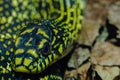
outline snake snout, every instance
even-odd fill
[[[26,51],[25,51],[22,49],[17,49],[15,52],[15,54],[12,60],[12,66],[14,67],[12,67],[14,71],[18,72],[31,73],[38,73],[36,72],[38,67],[37,68],[38,64],[38,55],[34,49],[29,49]]]

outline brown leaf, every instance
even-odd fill
[[[92,50],[91,57],[91,62],[95,64],[105,65],[109,66],[116,65],[120,65],[120,58],[119,60],[120,56],[120,47],[116,47],[116,46],[108,42],[100,42],[96,44],[95,45]]]
[[[85,80],[86,80],[87,74],[87,72],[90,66],[90,62],[89,62],[85,64],[80,67],[80,68],[73,70],[69,71],[71,70],[67,70],[65,73],[65,78],[66,76],[65,80],[72,80],[69,78],[74,77],[78,80]],[[79,78],[80,79],[78,79],[78,78]]]
[[[113,80],[118,74],[119,76],[119,68],[117,67],[105,67],[97,65],[95,66],[95,70],[102,79],[103,80]]]
[[[76,48],[76,49],[72,55],[72,57],[70,59],[68,63],[68,67],[71,68],[77,68],[85,61],[90,57],[90,53],[88,49],[86,48],[82,49],[84,48]]]
[[[120,30],[120,15],[119,17],[120,13],[120,1],[116,2],[110,6],[107,8],[109,8],[108,11],[108,19],[109,19],[111,24],[113,24],[119,28]]]

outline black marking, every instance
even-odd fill
[[[52,19],[56,19],[56,18],[60,17],[60,13],[56,12],[52,12],[50,15]]]
[[[30,36],[33,36],[37,33],[38,29],[39,28],[35,28],[31,33],[32,35]]]
[[[44,48],[43,46],[42,52],[43,56],[47,57],[50,53],[50,47],[49,43],[45,43]]]
[[[66,0],[63,0],[63,3],[60,3],[65,5],[61,7],[64,7],[64,12],[68,11],[67,10],[67,7]]]
[[[53,1],[54,6],[53,4],[54,8],[59,10],[60,8],[60,2],[55,1],[57,2],[55,2],[54,0]]]
[[[67,24],[64,23],[62,26],[61,23],[65,22],[66,22],[67,18],[67,15],[63,15],[65,16],[62,18],[63,19],[58,22],[57,21],[57,25],[61,25],[61,27],[65,26]]]

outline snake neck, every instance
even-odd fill
[[[58,23],[59,21],[56,20],[52,21],[52,22],[49,27],[50,27],[50,28],[52,32],[52,40],[51,45],[52,43],[52,49],[56,52],[53,52],[63,56],[63,55],[67,54],[63,52],[66,51],[73,43],[74,41],[75,43],[75,39],[76,40],[78,36],[77,37],[78,32],[79,34],[80,28],[77,28],[77,26],[70,25],[68,24],[64,24],[62,25]]]

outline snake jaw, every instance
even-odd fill
[[[42,66],[43,68],[42,64],[41,60],[42,61],[41,59],[37,60],[39,59],[33,60],[29,57],[30,58],[24,58],[26,59],[22,58],[23,59],[19,58],[14,58],[13,61],[14,64],[12,66],[14,67],[12,67],[14,71],[19,72],[28,73],[32,74],[39,73],[43,71]]]
[[[28,73],[32,74],[41,73],[43,71],[52,64],[58,60],[59,60],[60,56],[61,55],[57,55],[55,52],[54,54],[51,50],[52,54],[51,52],[48,56],[38,55],[37,56],[33,58],[33,56],[29,56],[29,54],[35,54],[33,55],[39,54],[43,54],[41,53],[37,53],[33,51],[31,52],[33,53],[23,53],[21,54],[20,52],[19,56],[17,56],[13,57],[12,62],[13,62],[12,65],[14,67],[12,67],[14,71],[19,72]]]

